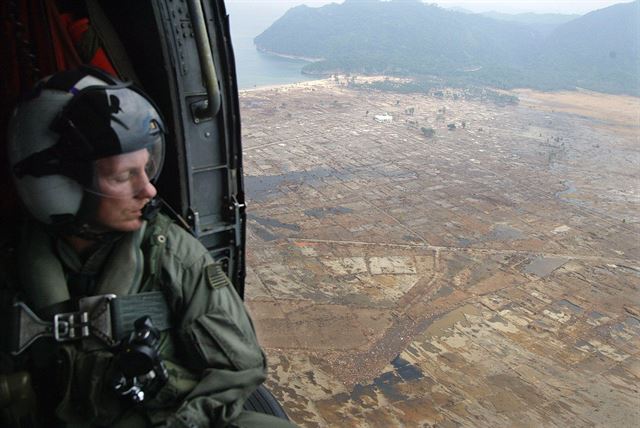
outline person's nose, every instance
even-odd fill
[[[137,192],[136,197],[140,199],[151,199],[156,196],[157,190],[151,182],[146,174],[147,173],[143,173],[143,178],[144,182],[140,190]]]

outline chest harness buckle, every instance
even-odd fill
[[[54,314],[51,321],[46,321],[37,316],[24,302],[16,302],[13,307],[12,347],[11,351],[14,356],[20,354],[39,338],[46,337],[51,338],[58,342],[67,342],[93,338],[97,339],[108,347],[116,346],[121,340],[129,335],[134,329],[134,321],[142,316],[148,316],[153,320],[153,324],[160,332],[171,328],[170,317],[170,311],[163,294],[159,291],[153,291],[120,297],[113,294],[109,294],[80,298],[77,304],[77,311],[66,311]],[[70,301],[62,305],[70,309],[72,305]]]

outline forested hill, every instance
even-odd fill
[[[496,12],[487,12],[480,15],[499,20],[521,23],[530,27],[544,36],[551,34],[557,27],[570,21],[580,17],[580,15],[550,14],[528,13],[512,14],[508,14]]]
[[[416,76],[435,76],[454,83],[486,84],[505,88],[523,86],[545,89],[554,89],[580,87],[595,90],[640,95],[640,0],[611,6],[563,23],[556,23],[557,27],[549,34],[517,20],[496,19],[485,16],[452,11],[414,0],[371,1],[347,0],[341,4],[332,4],[317,8],[302,6],[294,7],[254,40],[258,49],[279,54],[320,59],[305,66],[303,72],[312,74],[353,73]]]

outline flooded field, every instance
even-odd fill
[[[443,98],[425,95],[353,90],[332,80],[241,92],[245,170],[248,205],[247,300],[270,363],[269,385],[295,422],[305,427],[323,427],[638,426],[640,409],[640,99],[583,92],[549,94],[519,89],[520,104],[505,106],[463,98],[456,90],[445,91]],[[392,122],[376,122],[374,115],[390,114]]]

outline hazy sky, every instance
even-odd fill
[[[513,12],[517,13],[522,12],[551,13],[576,14],[583,14],[615,4],[619,3],[623,3],[629,0],[616,0],[612,1],[608,0],[517,0],[519,1],[510,0],[489,2],[480,0],[475,1],[473,0],[462,1],[456,0],[441,0],[433,2],[445,7],[458,6],[477,12],[483,12],[493,10],[501,12]]]

